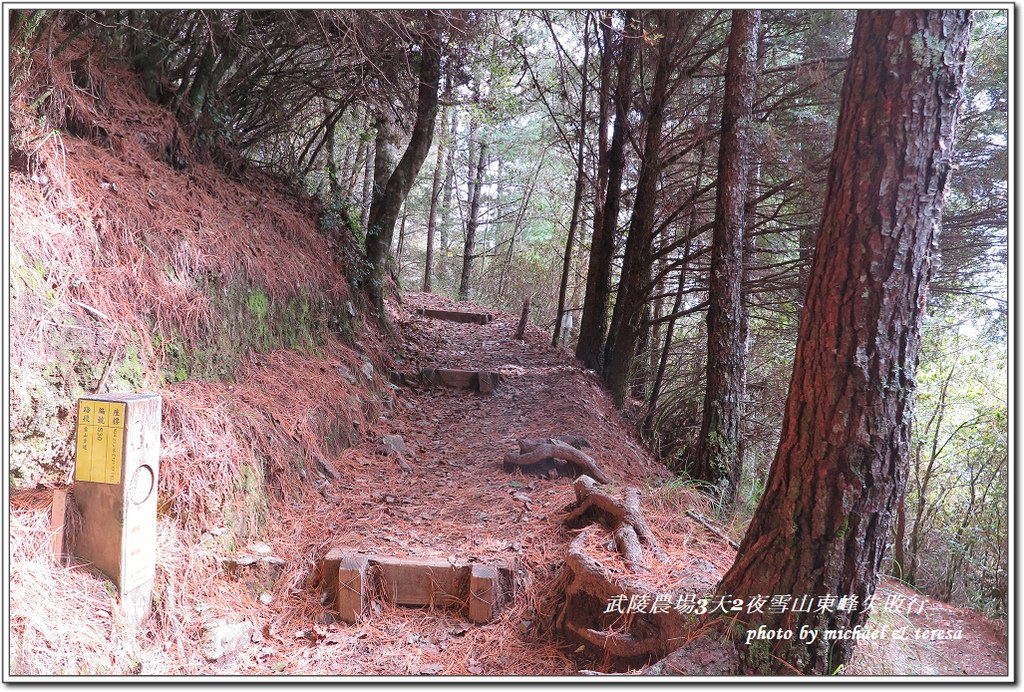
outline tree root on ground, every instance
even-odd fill
[[[684,616],[670,607],[664,612],[648,612],[626,613],[607,607],[613,598],[624,598],[627,604],[633,597],[653,601],[654,594],[630,580],[618,578],[585,550],[588,535],[601,529],[587,527],[570,543],[565,565],[559,578],[562,599],[554,620],[555,632],[573,643],[581,643],[593,654],[601,657],[603,664],[617,671],[648,664],[663,657],[677,646],[684,631]]]
[[[610,482],[610,478],[597,462],[578,447],[589,446],[583,438],[567,435],[548,439],[519,439],[520,454],[507,454],[504,459],[504,467],[508,470],[517,467],[530,467],[553,463],[556,468],[570,466],[577,473],[586,473],[604,483]]]
[[[640,494],[638,488],[630,487],[624,491],[620,501],[598,487],[594,479],[584,475],[575,480],[574,488],[577,500],[564,521],[569,528],[580,528],[591,522],[599,523],[615,532],[615,542],[619,551],[630,565],[642,566],[644,559],[641,544],[650,550],[658,560],[665,560],[665,554],[640,509]]]

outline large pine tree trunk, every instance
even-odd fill
[[[586,367],[596,370],[600,368],[602,351],[604,346],[614,244],[621,201],[620,196],[626,158],[626,147],[633,88],[634,58],[642,33],[636,23],[637,11],[625,10],[625,31],[621,39],[615,100],[616,114],[612,137],[607,156],[608,175],[606,188],[601,191],[604,195],[601,225],[594,228],[588,270],[587,287],[576,354]]]
[[[780,628],[793,632],[790,640],[736,638],[741,660],[747,672],[800,672],[830,675],[850,660],[856,642],[852,639],[825,640],[825,631],[849,630],[868,621],[863,603],[873,595],[888,540],[894,507],[906,481],[914,379],[935,233],[942,209],[967,46],[969,12],[961,10],[877,10],[858,13],[851,63],[843,86],[842,104],[823,217],[800,328],[781,441],[761,501],[734,563],[718,590],[740,598],[786,594],[816,602],[808,612],[791,608],[782,613],[742,611],[743,629]],[[818,597],[856,597],[857,608],[816,610]],[[813,643],[799,635],[803,626],[819,633]]]
[[[716,212],[713,234],[709,286],[707,379],[701,429],[694,461],[689,471],[690,476],[721,488],[724,505],[731,505],[739,479],[739,430],[741,407],[743,344],[741,340],[741,317],[744,223],[750,156],[750,125],[756,81],[756,57],[760,20],[760,11],[733,10],[732,16],[722,116],[722,131],[719,155]]]

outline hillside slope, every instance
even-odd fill
[[[297,199],[280,181],[243,167],[222,150],[193,146],[172,115],[148,101],[132,71],[106,58],[101,46],[78,41],[56,56],[42,49],[14,63],[11,151],[11,318],[12,474],[19,486],[60,477],[67,467],[73,420],[68,414],[75,397],[103,385],[109,390],[155,387],[196,377],[229,378],[248,353],[281,347],[315,349],[355,329],[344,256],[354,241],[335,218],[316,209],[312,199]]]

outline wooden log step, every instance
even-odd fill
[[[500,374],[496,372],[453,369],[421,368],[419,372],[419,376],[422,383],[428,386],[441,386],[454,389],[474,391],[486,394],[493,393],[500,382]]]
[[[484,325],[492,321],[495,317],[490,313],[482,313],[426,308],[418,308],[416,313],[427,317],[463,323],[474,323]]]
[[[357,622],[366,611],[371,582],[379,584],[381,598],[398,605],[411,606],[439,606],[465,610],[470,621],[476,623],[489,622],[512,593],[514,580],[514,566],[503,563],[490,565],[459,563],[433,558],[401,558],[353,553],[345,549],[335,547],[323,559],[324,588],[342,620],[349,623]]]

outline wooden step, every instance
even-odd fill
[[[421,368],[419,372],[420,381],[427,386],[441,386],[454,389],[475,391],[486,394],[495,392],[500,382],[500,373],[489,371],[479,371],[455,369]]]
[[[381,597],[389,602],[406,606],[437,606],[464,610],[472,623],[485,623],[493,619],[502,605],[512,594],[514,579],[514,565],[503,563],[488,565],[473,563],[458,563],[436,558],[401,558],[363,554],[335,547],[323,559],[324,588],[343,621],[354,624],[366,611],[369,584],[380,584],[383,589]]]
[[[495,317],[490,313],[483,313],[458,311],[428,308],[418,308],[416,313],[427,317],[463,323],[474,323],[484,325],[492,321]]]

